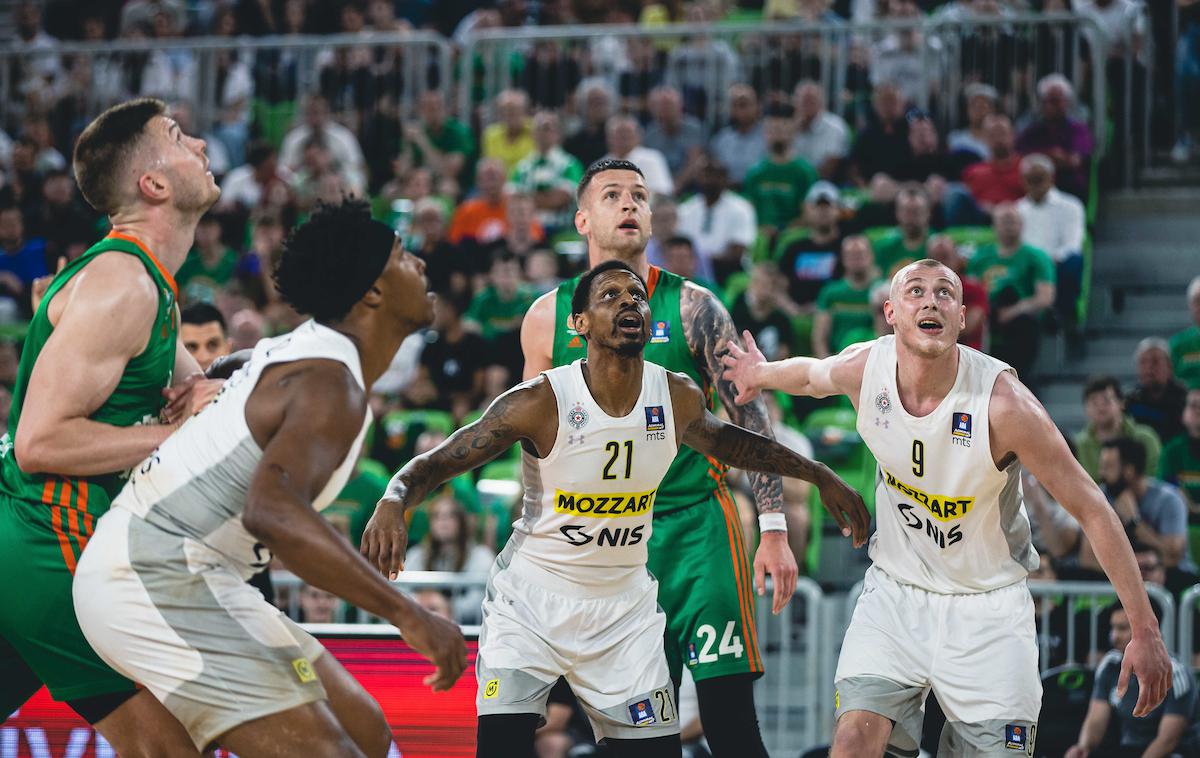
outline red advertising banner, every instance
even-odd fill
[[[322,637],[323,644],[381,705],[393,730],[395,744],[388,758],[468,758],[475,755],[475,709],[476,685],[474,670],[477,642],[468,641],[468,668],[450,692],[434,693],[421,682],[433,667],[398,638],[378,637]],[[22,708],[0,726],[0,758],[116,758],[114,751],[92,728],[65,705],[52,700],[43,688]],[[219,750],[216,758],[236,758]]]

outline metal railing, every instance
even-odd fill
[[[401,572],[398,579],[393,582],[397,587],[409,592],[429,589],[442,591],[452,595],[458,592],[467,591],[482,595],[487,579],[487,574],[474,574],[430,571],[426,572]],[[291,618],[298,621],[305,620],[301,605],[300,591],[305,585],[302,579],[288,571],[274,570],[270,575],[276,594],[276,604]],[[334,613],[335,622],[326,622],[335,626],[352,625],[372,625],[389,624],[385,620],[356,607],[339,602],[340,610]],[[472,628],[471,624],[463,628]]]
[[[1177,656],[1179,661],[1191,672],[1193,671],[1196,608],[1200,601],[1200,584],[1196,584],[1181,594],[1178,611],[1178,637]]]
[[[913,105],[931,109],[946,129],[960,126],[963,88],[976,80],[997,87],[1010,113],[1026,113],[1035,106],[1034,85],[1038,77],[1059,72],[1073,82],[1084,101],[1099,149],[1104,145],[1105,79],[1091,73],[1103,70],[1104,48],[1084,39],[1099,40],[1099,27],[1091,20],[1063,12],[986,18],[928,18],[866,22],[685,24],[651,27],[612,25],[486,29],[466,37],[460,58],[458,108],[464,115],[480,104],[483,123],[492,120],[494,97],[507,88],[525,89],[536,103],[576,110],[571,94],[581,81],[598,81],[621,99],[616,110],[643,112],[648,88],[662,82],[682,89],[686,107],[713,130],[728,117],[727,93],[731,83],[751,83],[764,99],[786,99],[801,80],[815,80],[824,88],[828,108],[854,125],[865,115],[867,86],[886,79],[899,85]]]

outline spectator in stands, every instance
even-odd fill
[[[740,187],[749,169],[766,157],[766,141],[757,92],[747,84],[734,84],[729,91],[730,123],[718,132],[711,140],[709,146],[711,153],[726,169],[731,183]]]
[[[536,297],[556,288],[561,283],[562,278],[559,274],[559,255],[549,248],[541,247],[532,251],[525,259],[524,278]]]
[[[984,127],[987,117],[995,112],[999,97],[995,88],[988,84],[980,82],[976,82],[967,86],[964,91],[966,103],[967,124],[965,128],[952,131],[947,135],[947,145],[951,153],[958,153],[977,161],[988,161],[991,156]]]
[[[953,239],[946,235],[934,235],[929,238],[926,245],[927,256],[942,263],[958,274],[962,284],[966,325],[959,335],[958,342],[978,350],[983,350],[986,334],[990,309],[987,290],[978,280],[967,274],[967,261],[962,255]]]
[[[1052,262],[1045,253],[1022,242],[1022,220],[1014,204],[1005,203],[995,207],[993,215],[996,244],[980,246],[968,265],[968,274],[979,279],[988,290],[991,313],[990,333],[992,338],[991,354],[1010,364],[1027,383],[1037,355],[1043,312],[1054,304],[1055,296],[1055,271]]]
[[[795,136],[793,142],[793,148],[796,156],[813,166],[822,178],[832,180],[839,174],[842,161],[850,151],[850,129],[842,118],[826,109],[825,92],[820,84],[811,80],[805,80],[798,83],[794,91],[792,100],[796,116]]]
[[[539,111],[533,118],[534,151],[519,162],[511,174],[510,185],[516,191],[532,194],[541,225],[549,232],[572,228],[575,209],[575,191],[583,173],[583,167],[577,159],[563,150],[561,128],[558,115],[552,111]]]
[[[1188,390],[1182,421],[1184,432],[1164,444],[1157,476],[1168,483],[1179,487],[1187,505],[1190,524],[1200,524],[1200,387]]]
[[[465,201],[458,206],[452,218],[448,238],[451,243],[458,244],[470,239],[481,245],[492,242],[502,237],[506,230],[506,215],[504,185],[506,173],[503,163],[496,159],[482,159],[477,165],[475,182],[477,193],[473,198]]]
[[[329,624],[330,623],[337,623],[341,602],[338,596],[312,585],[305,584],[299,589],[300,622],[307,623]]]
[[[850,178],[856,186],[865,187],[878,172],[891,176],[901,171],[911,158],[911,149],[908,142],[908,125],[905,119],[905,102],[898,86],[891,82],[880,82],[875,85],[872,97],[872,109],[869,115],[867,126],[859,132],[850,154]]]
[[[794,342],[785,285],[776,265],[770,261],[756,264],[751,268],[749,280],[745,290],[735,299],[730,310],[731,317],[738,330],[750,330],[764,355],[774,355],[776,360],[787,357]]]
[[[22,136],[32,140],[35,147],[34,169],[38,174],[43,176],[52,171],[67,169],[67,162],[63,155],[55,146],[53,133],[46,118],[39,116],[33,116],[25,119],[22,128]]]
[[[523,258],[539,245],[545,241],[545,231],[537,219],[536,208],[533,196],[523,192],[511,192],[506,194],[505,203],[506,218],[504,236],[492,245]]]
[[[965,164],[962,157],[949,154],[940,143],[938,131],[932,117],[928,112],[918,109],[912,109],[907,113],[909,145],[912,159],[891,177],[897,181],[922,183],[933,206],[939,203],[948,182],[958,182]]]
[[[800,214],[802,201],[819,177],[812,165],[796,155],[794,144],[794,109],[787,103],[769,106],[763,126],[767,143],[767,157],[748,171],[743,184],[743,193],[754,207],[757,222],[767,235],[773,235],[788,226]]]
[[[16,36],[9,42],[16,53],[7,65],[15,65],[14,77],[11,81],[16,82],[15,93],[4,93],[10,97],[17,93],[28,101],[49,107],[50,102],[42,102],[54,89],[61,73],[60,57],[52,53],[60,46],[58,40],[46,33],[43,27],[42,3],[32,0],[21,0],[12,7],[12,20]],[[4,105],[18,109],[23,106],[14,101]]]
[[[450,620],[454,620],[452,607],[449,599],[443,591],[431,589],[425,589],[414,591],[413,597],[422,608],[431,613]]]
[[[1127,688],[1123,695],[1118,692],[1122,671],[1123,654],[1132,637],[1128,616],[1120,604],[1116,603],[1109,609],[1112,649],[1102,660],[1097,668],[1091,700],[1077,743],[1066,753],[1065,758],[1085,758],[1103,742],[1112,716],[1116,715],[1120,733],[1120,755],[1167,756],[1190,752],[1192,742],[1186,738],[1196,715],[1196,687],[1188,670],[1172,657],[1172,685],[1164,701],[1146,716],[1134,717],[1133,712],[1139,696],[1139,683],[1135,674],[1129,676]]]
[[[444,204],[433,198],[426,198],[416,203],[413,210],[413,220],[407,247],[424,260],[427,267],[426,273],[432,291],[443,292],[451,290],[462,293],[470,289],[469,277],[479,268],[465,245],[454,245],[447,240],[448,224],[447,212]]]
[[[145,24],[152,24],[157,16],[165,13],[174,27],[178,29],[185,29],[187,21],[187,13],[184,3],[179,0],[129,0],[122,9],[120,20],[120,30],[123,35],[133,26]]]
[[[475,149],[474,142],[469,128],[457,120],[448,116],[444,94],[439,90],[430,90],[422,94],[419,103],[420,124],[408,124],[404,131],[405,137],[413,146],[414,161],[416,165],[429,167],[439,179],[455,180],[464,187],[469,184],[470,161]]]
[[[1100,480],[1104,491],[1132,542],[1152,546],[1162,553],[1164,564],[1169,568],[1180,567],[1188,571],[1193,571],[1187,538],[1187,508],[1177,488],[1147,475],[1148,471],[1157,471],[1157,466],[1147,468],[1146,448],[1130,437],[1119,437],[1102,443],[1099,461]],[[1081,556],[1081,565],[1099,568],[1085,538]]]
[[[1035,153],[1024,157],[1020,163],[1021,174],[1027,194],[1016,204],[1023,221],[1023,242],[1044,251],[1055,262],[1057,287],[1055,308],[1070,330],[1074,328],[1081,283],[1083,262],[1082,251],[1086,233],[1085,210],[1079,199],[1054,187],[1055,164],[1044,154]]]
[[[45,254],[47,263],[55,261],[61,256],[73,261],[96,240],[97,214],[81,201],[74,181],[65,170],[47,173],[42,186],[43,201],[35,214],[29,220],[31,237],[45,239]]]
[[[664,266],[664,241],[677,236],[678,216],[678,208],[674,200],[667,196],[657,195],[652,198],[651,205],[652,214],[651,218],[652,234],[646,248],[647,261],[652,265]]]
[[[703,269],[703,259],[699,256],[691,239],[681,235],[673,235],[666,238],[661,244],[661,267],[669,271],[694,282],[715,293],[719,296],[722,290]]]
[[[749,201],[728,189],[725,168],[711,156],[702,154],[697,160],[697,176],[699,192],[678,206],[678,233],[689,237],[694,242],[697,252],[705,262],[704,270],[713,272],[718,283],[724,283],[730,274],[742,269],[742,260],[757,236],[757,222],[754,208]]]
[[[482,392],[484,371],[490,354],[487,343],[477,334],[464,328],[462,317],[469,305],[469,295],[452,292],[439,293],[435,307],[435,321],[426,336],[426,344],[420,356],[421,369],[437,394],[431,406],[449,412],[458,420],[476,408]]]
[[[845,238],[841,248],[841,264],[843,276],[824,285],[818,295],[812,330],[812,347],[814,357],[823,358],[836,353],[866,335],[866,340],[873,337],[873,322],[870,303],[870,292],[872,285],[881,278],[869,240],[860,234]]]
[[[1179,379],[1190,387],[1200,387],[1200,275],[1190,281],[1186,294],[1193,324],[1171,336],[1169,342],[1172,362],[1175,373]]]
[[[522,280],[521,261],[506,249],[494,254],[488,274],[488,284],[474,296],[464,318],[483,338],[490,348],[490,363],[505,366],[509,371],[509,386],[520,380],[522,359],[519,335],[523,317],[535,299],[534,293]]]
[[[1161,442],[1152,428],[1136,423],[1123,409],[1123,398],[1118,380],[1110,376],[1099,376],[1088,380],[1083,393],[1084,406],[1088,424],[1074,439],[1080,464],[1095,480],[1100,481],[1099,461],[1102,444],[1118,438],[1129,438],[1140,444],[1146,450],[1146,471],[1157,471],[1161,448]]]
[[[962,187],[955,187],[948,191],[944,201],[947,225],[984,225],[991,222],[991,216],[997,204],[1018,202],[1026,193],[1021,177],[1020,155],[1016,153],[1011,120],[1003,114],[993,114],[985,120],[985,131],[991,156],[989,160],[973,164],[964,169],[962,175]]]
[[[1171,153],[1172,162],[1185,163],[1191,160],[1195,140],[1200,130],[1200,6],[1193,0],[1175,0],[1178,11],[1178,36],[1174,58],[1174,85],[1175,105],[1178,110],[1178,139]]]
[[[1037,87],[1040,104],[1040,116],[1023,129],[1015,145],[1020,154],[1041,153],[1053,160],[1058,188],[1077,197],[1086,197],[1091,156],[1094,150],[1092,132],[1086,123],[1071,118],[1069,114],[1074,103],[1074,90],[1070,82],[1060,74],[1050,74],[1039,81]]]
[[[1161,338],[1147,337],[1138,344],[1135,354],[1135,362],[1137,373],[1137,386],[1127,397],[1125,405],[1127,413],[1137,422],[1152,427],[1161,441],[1168,441],[1184,432],[1182,418],[1187,396],[1187,388],[1175,378],[1171,364],[1168,343]]]
[[[582,121],[578,128],[567,140],[564,145],[567,152],[577,157],[585,168],[608,153],[607,132],[607,123],[613,112],[613,94],[606,84],[601,81],[593,79],[580,85],[577,95],[577,111],[582,114]]]
[[[266,141],[252,142],[247,151],[247,163],[228,172],[224,178],[217,208],[220,212],[232,211],[247,214],[252,210],[269,210],[280,211],[294,204],[293,189],[296,178],[288,168],[279,164],[277,151]]]
[[[223,243],[220,219],[215,214],[208,214],[200,220],[196,228],[194,246],[175,275],[181,300],[186,303],[201,302],[213,303],[221,290],[235,278],[238,267],[238,253]]]
[[[367,176],[365,161],[361,148],[352,131],[332,120],[329,103],[323,95],[315,93],[309,96],[304,108],[304,122],[286,134],[283,140],[279,158],[281,163],[294,172],[302,165],[305,148],[315,140],[325,145],[335,163],[344,174],[349,186],[359,193],[365,188]]]
[[[1075,554],[1079,546],[1082,532],[1078,523],[1069,512],[1053,499],[1037,479],[1028,470],[1022,469],[1022,488],[1023,498],[1029,512],[1033,544],[1043,559],[1049,558],[1055,561],[1061,561]]]
[[[495,99],[495,108],[498,121],[486,127],[483,132],[481,144],[483,157],[497,159],[503,164],[506,174],[512,171],[518,163],[536,149],[535,142],[528,114],[529,104],[528,94],[520,90],[511,89],[500,92]]]
[[[261,307],[277,304],[279,300],[272,277],[274,266],[282,252],[285,233],[280,216],[266,210],[252,219],[251,246],[240,259],[238,274],[245,294],[256,304]]]
[[[264,316],[258,311],[252,308],[246,308],[234,313],[229,319],[231,347],[232,352],[254,348],[260,340],[266,336],[266,322]]]
[[[40,238],[26,239],[22,212],[17,206],[0,208],[0,298],[12,300],[11,309],[4,313],[11,320],[18,310],[27,317],[31,314],[29,310],[29,289],[35,279],[48,274],[44,240]]]
[[[429,532],[425,541],[409,548],[404,565],[405,571],[439,571],[477,575],[481,578],[488,572],[495,557],[492,551],[476,542],[470,532],[467,513],[462,504],[449,493],[434,500],[429,506]],[[455,620],[461,623],[479,623],[483,593],[482,582],[479,588],[457,588],[451,591]]]
[[[226,327],[224,318],[218,309],[207,303],[199,302],[190,305],[182,309],[180,315],[180,339],[188,353],[194,357],[202,370],[207,370],[216,359],[230,354],[231,346],[226,333]]]
[[[640,126],[634,118],[624,115],[610,117],[606,127],[606,136],[608,152],[604,157],[630,161],[642,170],[647,188],[654,194],[673,195],[675,190],[673,179],[665,158],[662,152],[641,145],[642,131]]]
[[[822,287],[834,277],[843,243],[843,233],[840,225],[841,203],[837,187],[821,179],[812,185],[805,198],[802,219],[803,228],[794,235],[790,232],[781,235],[774,256],[788,282],[789,297],[803,310],[811,312],[815,301]]]
[[[898,226],[896,230],[878,241],[874,246],[875,261],[883,277],[889,278],[902,267],[917,260],[928,257],[926,247],[930,234],[931,200],[927,192],[918,185],[909,185],[899,191],[895,201]]]
[[[941,53],[940,39],[936,35],[926,38],[920,26],[908,26],[885,33],[871,45],[869,53],[869,74],[872,85],[877,86],[882,82],[892,82],[897,85],[904,100],[910,103],[920,103],[923,95],[937,93],[936,61]],[[887,20],[908,21],[919,19],[923,13],[915,0],[887,0]],[[922,92],[927,81],[931,87],[931,93]],[[972,30],[977,35],[981,30]]]
[[[652,120],[646,130],[643,142],[645,146],[662,153],[672,174],[680,185],[685,183],[679,176],[692,158],[704,148],[705,138],[704,127],[697,118],[684,112],[682,97],[677,89],[667,86],[659,86],[649,92],[648,104]]]

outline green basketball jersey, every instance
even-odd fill
[[[125,472],[79,478],[22,472],[15,459],[12,442],[19,422],[24,398],[36,360],[54,329],[47,316],[49,303],[68,281],[102,253],[117,251],[139,258],[159,289],[158,309],[147,346],[141,354],[130,360],[112,394],[90,417],[94,421],[117,426],[131,426],[158,422],[158,415],[165,403],[161,390],[170,386],[175,362],[178,330],[176,311],[177,290],[174,279],[136,239],[114,233],[93,246],[55,277],[32,320],[24,344],[13,394],[7,433],[0,441],[0,492],[18,500],[68,507],[80,511],[84,517],[85,533],[90,533],[88,522],[106,511],[125,481]]]
[[[672,371],[687,374],[704,392],[712,408],[714,393],[709,382],[698,370],[685,338],[680,315],[681,290],[686,279],[651,265],[648,278],[651,335],[644,352],[645,359]],[[656,514],[688,506],[709,498],[725,477],[726,467],[686,446],[680,446],[676,459],[668,470],[659,488],[654,507]],[[576,277],[559,285],[556,296],[556,316],[552,360],[554,366],[563,366],[586,356],[586,343],[569,324],[571,297],[580,277]]]

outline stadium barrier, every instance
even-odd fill
[[[1194,657],[1193,650],[1196,638],[1195,629],[1197,614],[1197,606],[1200,602],[1200,584],[1196,584],[1183,592],[1180,598],[1178,613],[1178,634],[1177,659],[1192,673],[1194,669]]]
[[[1098,151],[1105,149],[1106,77],[1091,74],[1103,70],[1106,53],[1097,23],[1065,12],[990,18],[937,16],[908,20],[809,23],[792,21],[692,24],[640,27],[604,25],[486,29],[465,36],[459,60],[458,101],[460,114],[480,105],[484,124],[493,118],[493,97],[512,86],[530,92],[535,104],[576,109],[568,94],[584,79],[602,82],[629,110],[648,84],[660,80],[680,89],[691,112],[700,113],[711,132],[728,116],[727,89],[734,82],[748,82],[764,97],[789,96],[800,80],[817,80],[825,91],[827,107],[853,124],[869,105],[862,93],[864,81],[895,81],[916,106],[930,110],[945,129],[958,127],[963,106],[962,89],[976,80],[993,85],[1004,98],[1007,112],[1021,114],[1036,108],[1036,79],[1057,72],[1073,82],[1095,135]],[[665,71],[656,64],[658,50],[667,50]]]
[[[424,91],[450,87],[453,77],[453,53],[449,41],[434,32],[411,32],[257,37],[190,37],[161,40],[118,39],[101,42],[61,42],[52,48],[0,47],[0,113],[6,113],[4,127],[13,127],[23,115],[22,98],[62,101],[58,109],[81,126],[111,104],[142,95],[160,97],[172,103],[188,101],[193,107],[195,134],[247,126],[253,118],[264,136],[277,144],[300,116],[299,103],[307,93],[322,92],[330,97],[334,112],[344,115],[353,109],[363,121],[374,115],[415,120],[418,100]],[[49,87],[47,74],[56,69],[61,72]]]

